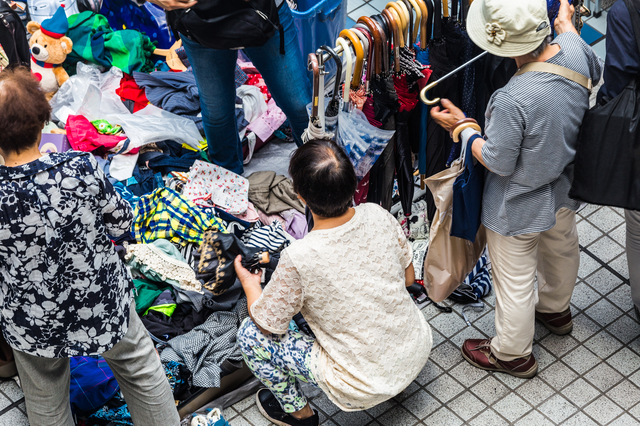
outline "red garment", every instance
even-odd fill
[[[117,146],[121,142],[127,138],[123,136],[106,135],[100,134],[90,121],[82,115],[70,115],[67,120],[66,127],[67,137],[72,149],[87,152],[91,152],[98,151],[98,154],[103,154]]]
[[[132,76],[128,74],[123,74],[123,77],[121,81],[120,86],[116,91],[116,94],[120,96],[122,101],[130,100],[134,102],[134,113],[146,107],[149,103],[149,102],[146,96],[144,88],[139,87]]]
[[[267,103],[271,99],[271,95],[264,80],[260,74],[247,74],[248,78],[244,84],[258,87],[265,96]]]

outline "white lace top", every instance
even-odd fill
[[[430,327],[405,288],[405,270],[412,262],[412,251],[400,226],[394,217],[377,205],[365,204],[357,207],[354,217],[347,223],[333,229],[313,231],[283,251],[279,265],[261,296],[251,307],[252,318],[263,328],[275,334],[285,334],[292,316],[301,311],[317,338],[313,348],[311,370],[322,389],[335,404],[345,411],[363,410],[376,405],[398,394],[417,377],[427,360],[432,344]]]

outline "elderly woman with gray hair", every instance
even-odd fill
[[[469,36],[477,46],[498,56],[515,58],[519,70],[506,86],[493,94],[486,111],[486,124],[483,137],[479,126],[448,100],[442,100],[443,109],[432,108],[432,117],[446,130],[459,135],[464,144],[470,143],[474,158],[487,168],[482,205],[482,222],[487,230],[487,240],[496,292],[496,336],[491,339],[470,339],[463,342],[462,353],[465,359],[479,369],[504,372],[520,378],[531,378],[537,373],[538,366],[532,352],[535,318],[552,332],[561,335],[570,333],[573,326],[569,304],[576,281],[579,262],[579,252],[575,213],[579,203],[569,198],[571,172],[580,124],[589,105],[590,84],[596,84],[601,74],[601,66],[595,53],[579,36],[571,21],[574,9],[566,0],[562,0],[555,26],[557,37],[549,43],[551,32],[545,0],[476,0],[470,7],[467,27]],[[537,295],[534,287],[537,275]]]

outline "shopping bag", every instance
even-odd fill
[[[464,172],[464,154],[467,149],[463,149],[463,156],[452,163],[450,167],[426,179],[426,183],[432,194],[436,205],[436,211],[430,229],[430,244],[425,261],[424,272],[424,283],[430,298],[435,302],[441,302],[452,293],[473,269],[483,252],[486,242],[486,235],[484,226],[480,226],[474,242],[450,235],[453,221],[453,186],[456,178]]]
[[[457,177],[453,185],[453,196],[452,225],[450,235],[468,240],[474,242],[481,223],[482,196],[484,187],[484,168],[482,164],[474,164],[474,160],[471,148],[474,140],[482,137],[479,135],[474,135],[469,140],[466,147],[465,160],[465,166],[461,175]]]

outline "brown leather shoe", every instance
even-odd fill
[[[536,375],[538,368],[537,362],[532,354],[526,357],[519,358],[512,361],[506,361],[498,360],[491,352],[490,346],[491,340],[487,339],[467,339],[462,346],[462,355],[469,363],[478,368],[485,370],[499,372],[503,372],[519,378],[530,378]]]
[[[565,335],[570,333],[573,328],[572,315],[570,309],[568,309],[560,313],[541,313],[537,311],[535,313],[535,318],[541,322],[548,330],[557,335]]]

